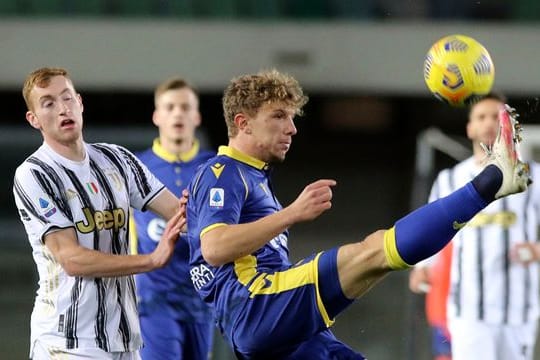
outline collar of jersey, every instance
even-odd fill
[[[260,170],[267,170],[270,165],[260,160],[250,156],[240,151],[229,146],[220,146],[218,149],[218,155],[225,155],[236,160],[256,168]]]
[[[168,162],[180,162],[178,161],[187,162],[191,161],[198,153],[199,151],[199,141],[196,139],[194,139],[193,145],[190,150],[185,153],[181,154],[177,154],[171,153],[164,149],[160,142],[159,138],[155,138],[153,144],[152,149],[155,154],[159,157],[163,159]]]

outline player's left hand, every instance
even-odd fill
[[[336,181],[332,179],[320,179],[306,186],[302,192],[293,203],[288,206],[286,210],[292,214],[291,217],[294,223],[312,220],[331,208],[332,192],[332,187],[336,185]]]
[[[521,242],[523,243],[518,243],[514,245],[510,252],[510,257],[512,261],[526,265],[540,260],[540,245],[535,243],[527,242]]]
[[[168,221],[160,240],[154,250],[150,255],[152,259],[153,268],[160,268],[164,266],[168,263],[172,256],[182,228],[186,227],[186,207],[187,199],[183,200],[180,200],[180,204],[178,212]]]

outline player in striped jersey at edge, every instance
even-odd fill
[[[141,352],[142,359],[207,360],[210,356],[215,325],[212,318],[210,307],[202,301],[195,290],[189,276],[189,247],[186,239],[177,242],[172,260],[166,267],[135,276],[138,304],[143,340],[145,345]],[[159,137],[155,139],[152,147],[136,155],[171,192],[180,197],[197,168],[215,154],[215,152],[200,150],[195,131],[201,122],[198,97],[193,87],[182,78],[171,78],[157,86],[154,97],[155,105],[153,120],[159,131]],[[135,236],[134,245],[137,253],[151,253],[157,246],[165,226],[165,221],[154,213],[135,210],[133,216],[136,230],[130,233]]]
[[[201,168],[190,183],[187,215],[190,250],[191,279],[202,298],[214,306],[219,329],[239,359],[363,359],[362,355],[335,338],[329,328],[337,315],[391,271],[404,269],[440,251],[458,231],[456,224],[464,224],[497,198],[525,190],[529,181],[527,166],[518,160],[515,146],[517,139],[515,121],[502,107],[499,119],[499,136],[491,149],[487,167],[472,180],[446,197],[424,206],[405,216],[388,229],[376,231],[361,241],[314,254],[293,265],[289,261],[288,240],[290,227],[297,223],[312,220],[331,208],[333,179],[322,179],[309,184],[289,206],[283,208],[275,196],[270,179],[271,164],[283,162],[297,132],[294,122],[295,115],[300,114],[307,99],[296,79],[274,70],[234,78],[224,92],[223,105],[229,140],[228,146],[219,147],[218,155]]]
[[[488,360],[533,359],[539,311],[538,262],[540,258],[538,228],[540,221],[540,189],[537,182],[531,185],[529,191],[495,201],[474,217],[454,238],[451,268],[450,294],[447,300],[447,313],[452,345],[452,359],[457,360],[482,358]],[[497,133],[499,107],[505,103],[505,98],[498,94],[493,93],[485,96],[471,106],[466,130],[473,147],[473,156],[461,162],[452,168],[443,170],[437,177],[430,196],[430,201],[446,196],[474,178],[483,169],[482,162],[485,156],[480,143],[488,144],[493,142]],[[529,162],[532,179],[540,179],[540,167],[537,163]]]
[[[164,187],[136,157],[123,147],[110,144],[88,144],[83,139],[83,103],[66,70],[61,68],[39,68],[27,76],[23,89],[23,95],[28,108],[26,119],[32,127],[40,131],[43,137],[43,144],[17,168],[14,180],[14,195],[19,214],[27,233],[39,275],[39,285],[31,318],[31,338],[30,359],[140,359],[139,350],[142,346],[133,274],[163,267],[171,257],[181,229],[185,224],[185,197],[180,200]],[[152,253],[143,255],[129,255],[128,226],[130,207],[154,211],[169,221],[158,245]]]

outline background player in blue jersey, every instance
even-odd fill
[[[396,222],[390,229],[376,231],[361,241],[315,254],[293,265],[289,261],[287,244],[289,227],[300,222],[313,220],[331,207],[333,179],[322,179],[308,185],[293,203],[283,209],[274,195],[269,176],[270,164],[283,161],[297,131],[294,122],[295,115],[300,114],[307,99],[297,81],[293,78],[273,70],[234,78],[225,90],[223,98],[224,114],[228,129],[229,145],[220,147],[218,155],[203,166],[190,183],[187,219],[190,250],[191,278],[202,299],[214,305],[219,328],[239,359],[363,359],[362,355],[336,339],[328,329],[337,315],[391,271],[407,268],[442,249],[464,223],[495,199],[527,189],[528,168],[518,159],[515,145],[518,141],[515,122],[505,108],[501,109],[499,135],[491,150],[486,168],[468,184],[447,197],[428,204]]]
[[[164,268],[136,277],[137,293],[142,333],[145,346],[140,352],[143,359],[168,359],[207,360],[211,352],[214,324],[209,306],[202,301],[194,289],[189,276],[189,248],[186,240],[177,241],[172,261]],[[152,147],[145,151],[136,155],[171,192],[180,196],[197,168],[204,162],[214,155],[214,152],[200,150],[198,141],[195,136],[195,131],[201,122],[198,97],[193,87],[182,78],[172,78],[161,83],[155,90],[155,110],[153,114],[153,122],[159,130],[159,137],[155,139]],[[137,237],[132,243],[132,251],[140,253],[151,253],[157,246],[166,223],[161,217],[149,212],[134,211],[134,223]]]

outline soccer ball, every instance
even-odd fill
[[[443,38],[434,43],[427,53],[424,64],[424,78],[428,88],[437,98],[453,106],[462,106],[471,104],[480,97],[490,92],[493,84],[495,71],[493,63],[489,54],[485,47],[473,38],[462,35],[451,35]]]

